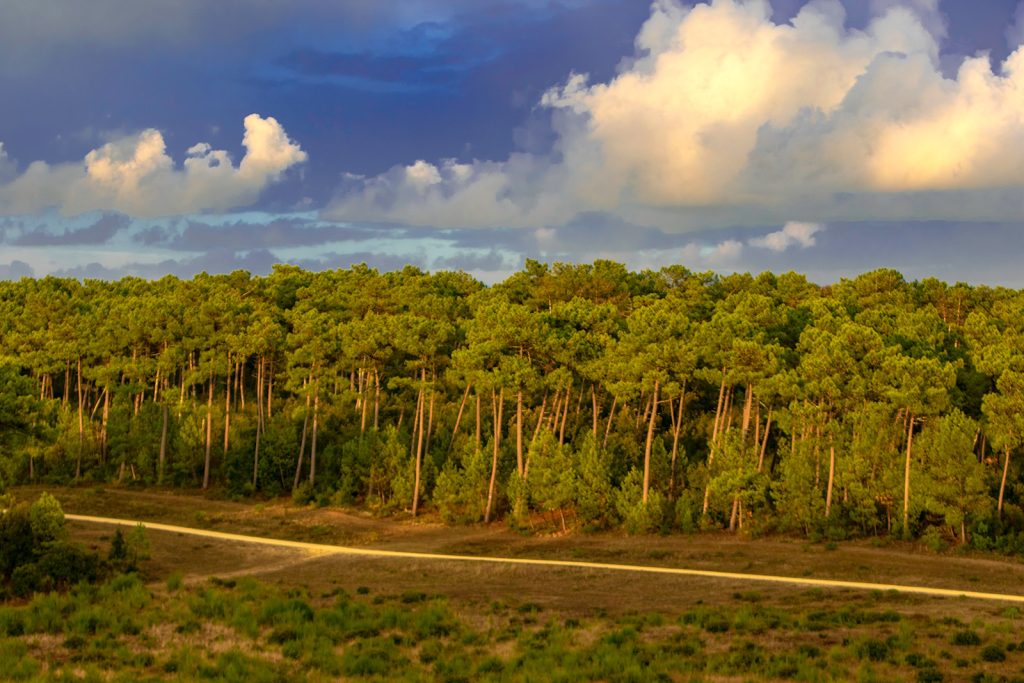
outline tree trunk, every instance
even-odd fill
[[[482,446],[482,426],[481,403],[481,396],[478,390],[476,394],[476,412],[475,435],[476,448],[479,452]]]
[[[741,432],[741,440],[744,445],[749,429],[751,419],[753,402],[753,384],[747,384],[745,392],[745,399],[742,419]]]
[[[418,394],[418,428],[417,443],[415,459],[415,477],[412,508],[412,515],[416,517],[418,510],[420,485],[421,481],[422,458],[424,437],[424,423],[425,391],[426,375],[424,366],[421,371],[421,385]]]
[[[81,473],[81,467],[84,448],[84,415],[82,381],[82,365],[81,356],[79,356],[77,362],[77,388],[78,410],[78,426],[79,446],[77,454],[75,478],[75,482],[78,483]]]
[[[596,385],[592,384],[591,390],[592,396],[592,432],[595,442],[598,434],[599,410],[599,405],[596,392]]]
[[[427,425],[425,439],[425,444],[424,448],[425,456],[429,455],[432,435],[432,430],[434,418],[434,411],[436,394],[434,390],[434,385],[436,381],[436,372],[433,372],[431,384],[429,388],[429,404],[427,418]]]
[[[685,382],[679,397],[678,412],[673,410],[672,401],[669,401],[670,413],[672,416],[672,429],[673,441],[671,457],[670,478],[669,488],[670,496],[674,497],[676,473],[676,466],[678,451],[679,440],[681,431],[683,411],[685,396]]]
[[[451,441],[449,447],[449,451],[450,451],[454,443],[464,413],[464,409],[471,389],[471,385],[468,382],[462,398],[452,432]]]
[[[158,485],[162,485],[164,476],[165,468],[167,445],[169,409],[165,401],[162,410],[162,423],[158,465]]]
[[[293,490],[297,489],[300,480],[304,456],[304,452],[307,438],[307,433],[309,422],[309,413],[311,398],[307,389],[306,402],[306,406],[300,442],[300,449],[297,461],[296,469],[293,482]]]
[[[644,472],[642,498],[642,502],[645,506],[648,500],[650,480],[650,465],[655,422],[657,414],[660,382],[656,380],[654,386],[646,440],[644,462]]]
[[[379,431],[380,393],[381,395],[380,386],[379,372],[375,367],[374,372],[374,413],[373,428],[375,432]]]
[[[909,509],[910,487],[911,457],[914,417],[913,413],[908,412],[909,416],[908,422],[907,443],[905,462],[904,492],[903,511],[903,530],[904,536],[909,535]]]
[[[826,498],[825,517],[829,519],[831,511],[836,462],[834,439],[830,429],[829,437],[830,445],[830,462]]]
[[[259,359],[257,371],[257,423],[254,452],[252,483],[254,492],[258,481],[258,472],[259,454],[263,429],[263,392],[264,360],[262,354]]]
[[[232,389],[231,355],[229,351],[227,358],[226,386],[225,401],[225,416],[224,437],[223,450],[224,458],[227,458],[229,448],[230,428],[230,405]]]
[[[105,466],[108,452],[107,442],[110,401],[110,396],[109,387],[104,387],[103,408],[101,427],[100,448],[101,462]]]
[[[489,485],[487,504],[485,512],[485,523],[489,523],[493,507],[498,460],[500,446],[502,419],[504,396],[504,388],[502,388],[500,394],[496,396],[492,389],[492,403],[494,418],[494,430],[492,467]]]
[[[310,467],[310,475],[309,480],[311,488],[315,487],[316,462],[317,450],[318,420],[319,398],[319,381],[317,380],[314,387],[313,427],[312,432]]]
[[[610,411],[601,448],[606,448],[610,434],[617,405],[617,396],[613,396],[613,402]]]
[[[760,448],[758,466],[758,471],[759,473],[763,472],[763,467],[772,419],[773,412],[773,408],[770,404],[763,436]]]
[[[534,430],[531,439],[530,445],[533,445],[538,437],[543,424],[545,415],[547,401],[548,395],[545,393]],[[528,469],[524,463],[524,477],[526,469]],[[528,454],[527,456],[527,462],[528,460]]]
[[[208,489],[210,477],[212,434],[212,420],[213,398],[214,387],[213,380],[213,371],[211,367],[208,389],[206,428],[205,455],[204,461],[203,490]]]
[[[1004,456],[1004,466],[1001,481],[998,500],[997,513],[1000,519],[1002,515],[1005,491],[1010,461],[1010,450],[1009,446],[1006,446]]]
[[[365,371],[361,371],[360,374],[361,379],[360,384],[361,409],[360,428],[360,434],[361,438],[365,434],[368,411],[368,402],[365,397],[365,393],[366,387],[369,383],[369,374]]]
[[[272,359],[267,362],[267,368],[265,371],[267,378],[266,417],[268,419],[272,419],[272,408],[273,386],[273,382],[274,376]]]
[[[523,438],[523,393],[520,387],[517,392],[516,434],[517,464],[517,471],[520,476],[524,475]]]
[[[559,430],[559,446],[563,445],[564,441],[566,421],[569,409],[569,404],[571,396],[571,385],[566,390],[565,404],[563,409],[561,422]]]

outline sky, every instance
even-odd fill
[[[613,258],[638,270],[680,263],[694,270],[802,272],[823,284],[885,266],[919,277],[1024,288],[1024,0],[654,0],[149,0],[0,0],[0,279],[53,275],[87,278],[148,277],[245,270],[264,275],[278,262],[325,270],[363,262],[386,271],[412,264],[429,270],[461,269],[491,283],[521,268],[526,258],[574,263]]]

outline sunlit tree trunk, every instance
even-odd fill
[[[426,370],[424,366],[421,370],[420,386],[418,394],[417,416],[418,426],[417,442],[415,460],[415,479],[413,495],[412,514],[415,518],[418,510],[421,480],[422,460],[424,440],[424,414],[426,399],[425,395],[426,385]]]
[[[1000,519],[1001,518],[1003,509],[1004,497],[1010,461],[1010,447],[1006,446],[1004,450],[1004,466],[1000,486],[997,508],[997,513]]]
[[[909,534],[909,509],[910,487],[911,457],[913,435],[914,417],[913,413],[909,413],[905,462],[904,483],[903,520],[903,531],[904,535]]]
[[[492,514],[501,435],[502,418],[504,399],[504,388],[502,388],[498,396],[492,389],[492,402],[494,418],[494,431],[493,448],[492,467],[489,484],[487,504],[485,514],[485,523],[489,522]]]
[[[645,506],[648,502],[650,479],[650,467],[654,430],[657,413],[659,392],[660,384],[659,380],[655,380],[652,398],[652,406],[648,425],[645,449],[642,501]]]
[[[205,490],[209,488],[211,458],[212,434],[212,417],[214,388],[213,377],[213,371],[211,367],[208,389],[207,411],[206,422],[206,433],[203,484],[202,488]]]
[[[520,476],[523,476],[524,472],[523,441],[523,393],[521,387],[517,392],[516,432],[517,466],[517,471]]]
[[[464,412],[464,410],[471,388],[471,384],[468,383],[463,394],[462,398],[452,432],[451,442],[449,448],[453,445],[461,423]]]
[[[319,402],[319,381],[317,380],[314,386],[314,393],[313,422],[311,446],[310,471],[310,475],[309,480],[311,488],[315,486],[316,463],[317,449],[318,422]]]

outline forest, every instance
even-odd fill
[[[797,273],[723,276],[675,267],[637,273],[610,261],[579,265],[527,262],[523,270],[489,287],[463,272],[379,271],[363,266],[316,273],[281,265],[265,278],[242,272],[182,279],[98,281],[52,278],[0,282],[0,487],[29,483],[188,487],[244,498],[290,495],[301,504],[360,506],[382,514],[438,513],[448,523],[502,522],[524,530],[621,528],[631,533],[724,529],[749,534],[791,533],[830,539],[887,535],[1015,553],[1024,552],[1024,495],[1017,458],[1024,436],[1024,293],[1010,289],[908,280],[893,270],[880,270],[820,287]]]

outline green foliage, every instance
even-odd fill
[[[487,496],[489,465],[488,459],[482,451],[475,448],[470,444],[466,444],[461,451],[461,461],[457,463],[454,458],[449,461],[439,475],[433,496],[436,504],[444,520],[449,523],[474,523],[483,519]]]
[[[35,542],[39,544],[45,544],[61,540],[65,537],[65,524],[64,513],[60,504],[51,494],[44,492],[29,507],[29,520]]]
[[[660,528],[663,511],[664,499],[658,491],[651,491],[646,504],[642,499],[642,483],[643,473],[637,469],[633,469],[627,476],[615,494],[615,507],[618,515],[628,533],[635,534],[651,533]]]
[[[887,268],[819,288],[797,273],[717,276],[675,266],[633,274],[617,263],[543,265],[532,261],[504,282],[487,288],[464,273],[426,273],[413,267],[385,274],[363,266],[314,274],[282,265],[266,278],[247,273],[111,282],[47,278],[0,285],[0,488],[24,482],[94,482],[222,488],[233,497],[291,495],[300,503],[360,505],[385,513],[435,506],[447,522],[478,522],[487,509],[493,473],[492,516],[507,513],[513,525],[524,526],[530,512],[577,521],[585,529],[622,525],[633,531],[728,527],[758,534],[778,529],[833,539],[901,532],[1011,553],[1024,552],[1024,489],[1019,462],[1024,437],[1024,293],[906,278]],[[38,536],[55,542],[51,511],[40,511]]]

